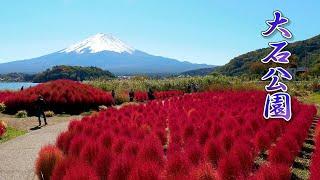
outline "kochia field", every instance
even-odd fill
[[[113,180],[124,179],[136,180],[155,179],[263,179],[290,179],[291,175],[290,168],[308,134],[308,130],[316,113],[316,107],[302,104],[295,99],[292,100],[293,118],[288,122],[279,119],[265,120],[262,115],[266,93],[259,91],[219,91],[188,94],[163,100],[156,100],[137,105],[128,105],[119,109],[111,108],[89,117],[85,117],[80,121],[72,121],[69,125],[68,130],[60,134],[54,146],[43,148],[39,154],[36,164],[37,174],[49,177],[54,180],[79,178],[90,179],[109,179]],[[258,156],[268,150],[268,156],[264,163],[257,165],[256,160]],[[54,158],[54,162],[49,158],[48,153]]]

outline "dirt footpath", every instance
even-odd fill
[[[28,132],[35,131],[33,130],[38,130],[37,125],[38,127],[39,121],[38,123],[38,118],[34,116],[25,118],[17,118],[11,115],[8,115],[0,113],[0,120],[4,120],[8,125],[9,126],[15,128],[15,129],[24,130]],[[73,116],[67,115],[58,115],[56,116],[47,118],[48,126],[48,127],[64,122],[68,122],[71,120],[76,119],[80,119],[83,117],[80,115]],[[42,125],[44,125],[43,118],[42,120]]]

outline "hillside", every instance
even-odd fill
[[[289,51],[293,54],[290,58],[290,64],[287,66],[294,67],[305,67],[309,68],[309,75],[320,75],[320,35],[311,38],[303,41],[298,41],[290,44],[284,49]],[[256,50],[239,56],[234,58],[230,62],[223,66],[217,68],[215,71],[225,75],[233,76],[240,75],[251,74],[249,75],[260,74],[264,74],[269,67],[275,64],[264,64],[259,61],[272,51],[272,48],[264,48],[262,49]]]
[[[60,66],[54,66],[54,67],[43,72],[35,75],[32,81],[38,83],[45,82],[53,80],[62,79],[68,79],[78,81],[100,78],[114,78],[115,76],[111,73],[108,71],[106,71],[96,67],[89,67],[71,66],[67,66],[64,65]]]
[[[212,72],[216,67],[217,69],[216,65],[215,67],[209,68],[204,68],[192,70],[183,72],[182,74],[181,72],[181,75],[188,76],[204,76],[209,74],[212,73]]]

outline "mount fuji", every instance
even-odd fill
[[[202,68],[208,68],[213,66],[202,64],[196,64],[184,61],[177,61],[179,60],[164,57],[151,55],[142,51],[136,50],[115,37],[110,35],[99,33],[64,49],[50,54],[35,58],[23,60],[14,61],[0,64],[0,73],[2,74],[16,72],[33,74],[40,72],[57,65],[86,66],[93,66],[102,68],[118,75],[141,74],[169,74],[178,73],[190,70]]]

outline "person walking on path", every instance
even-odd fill
[[[113,100],[113,105],[115,105],[115,100],[116,102],[115,95],[115,91],[116,90],[112,89],[111,93]]]
[[[188,84],[187,87],[187,93],[191,93],[192,92],[192,88],[190,84]]]
[[[133,102],[134,96],[134,92],[132,88],[129,93],[129,98],[130,102]]]
[[[39,126],[41,126],[41,116],[43,116],[45,124],[46,125],[47,125],[46,116],[44,112],[46,107],[46,102],[42,96],[43,95],[39,95],[37,100],[36,101],[36,105],[38,113]]]
[[[151,88],[149,88],[148,95],[148,99],[150,100],[154,100],[155,98],[154,93]]]

